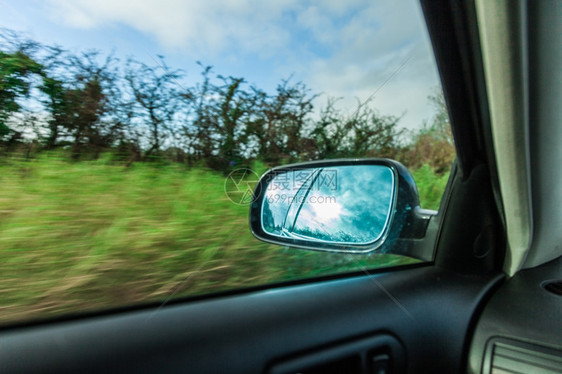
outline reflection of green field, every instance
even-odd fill
[[[231,203],[224,193],[224,176],[220,173],[171,165],[134,164],[129,168],[103,161],[73,163],[44,155],[40,159],[27,162],[0,159],[0,320],[6,321],[47,316],[64,312],[100,308],[222,290],[373,267],[391,266],[416,261],[409,258],[392,255],[342,255],[291,249],[263,243],[253,238],[248,229],[248,207]],[[258,174],[266,169],[256,165]]]

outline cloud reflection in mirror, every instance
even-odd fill
[[[333,242],[349,244],[367,244],[375,242],[382,236],[388,223],[394,196],[394,175],[389,167],[379,165],[349,165],[333,167],[285,170],[271,173],[268,182],[262,209],[262,223],[264,232],[282,237]]]

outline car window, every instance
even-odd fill
[[[295,162],[324,159],[382,157],[398,160],[410,169],[418,186],[422,208],[437,210],[455,155],[445,103],[421,11],[415,1],[387,2],[269,2],[159,1],[94,3],[51,1],[5,3],[0,18],[0,237],[0,324],[151,302],[164,303],[179,298],[301,279],[427,261],[390,252],[358,255],[309,251],[259,242],[250,232],[247,219],[253,189],[261,175],[271,167]]]

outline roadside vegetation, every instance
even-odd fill
[[[418,131],[401,129],[399,117],[381,115],[370,101],[360,102],[351,111],[338,108],[338,99],[328,99],[317,109],[321,96],[311,92],[303,83],[283,80],[271,94],[237,77],[218,75],[211,67],[201,65],[201,81],[190,87],[182,83],[184,72],[168,67],[162,57],[152,67],[132,59],[122,62],[94,51],[77,54],[25,39],[5,29],[0,34],[0,218],[0,322],[51,316],[65,312],[89,310],[151,301],[164,302],[174,298],[335,273],[409,263],[417,260],[389,254],[343,255],[300,250],[265,244],[253,238],[248,228],[248,207],[233,204],[224,193],[225,176],[232,170],[245,166],[260,174],[274,165],[308,160],[347,157],[389,157],[404,163],[412,172],[417,184],[423,208],[437,210],[455,154],[445,104],[439,90],[427,99],[436,113]]]

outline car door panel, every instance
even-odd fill
[[[274,288],[226,297],[215,298],[115,315],[91,317],[36,326],[15,328],[3,331],[0,337],[0,371],[5,373],[48,372],[124,372],[261,373],[275,363],[359,338],[392,335],[404,346],[408,372],[433,371],[455,372],[459,370],[468,327],[479,304],[489,291],[501,280],[501,276],[493,275],[468,276],[459,274],[430,265],[374,274]]]

